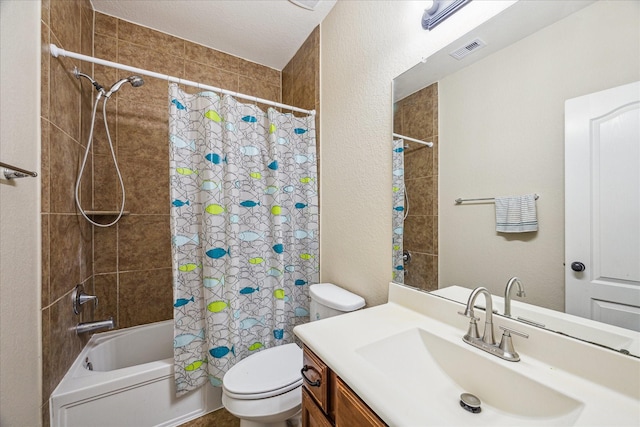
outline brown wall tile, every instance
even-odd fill
[[[184,74],[186,79],[199,82],[231,91],[239,91],[239,78],[238,74],[227,71],[210,66],[207,66],[200,63],[188,60],[185,60],[185,70]],[[191,87],[184,87],[185,91],[189,93],[196,93],[200,91],[199,89]]]
[[[405,275],[405,283],[406,283],[424,290],[430,291],[438,289],[437,281],[438,276],[437,267],[437,257],[430,255],[417,252],[412,252],[412,259],[406,268]]]
[[[75,52],[79,52],[81,47],[81,30],[80,1],[53,0],[50,5],[50,25],[51,29],[57,36],[60,41],[59,47]]]
[[[241,60],[239,66],[239,75],[260,80],[265,84],[280,87],[281,83],[281,73],[275,69],[249,61]]]
[[[98,12],[95,12],[95,36],[99,35],[103,35],[115,38],[117,38],[118,34],[118,19],[114,17]]]
[[[185,41],[185,59],[203,64],[222,70],[238,74],[242,59],[198,44],[187,41]]]
[[[168,160],[155,160],[133,157],[121,156],[119,162],[123,177],[125,186],[128,189],[126,194],[126,209],[133,214],[161,214],[170,215],[169,184],[169,164]],[[165,139],[165,145],[169,144]]]
[[[119,230],[118,255],[119,271],[146,270],[171,267],[171,256],[170,221],[168,215],[134,215],[123,218],[119,223]]]
[[[128,22],[123,20],[118,20],[118,36],[120,40],[133,43],[139,46],[147,47],[155,51],[163,52],[175,56],[184,56],[184,40],[155,30]]]
[[[51,58],[50,67],[50,110],[49,115],[51,122],[61,129],[76,141],[80,139],[80,97],[79,82],[73,75],[73,70],[75,63],[65,58]]]
[[[81,316],[74,314],[71,302],[71,291],[70,291],[44,311],[43,314],[48,312],[49,317],[47,363],[43,366],[45,374],[43,376],[43,399],[45,395],[47,398],[63,377],[85,344],[86,339],[76,335],[75,326],[79,323],[86,320]]]
[[[168,168],[169,153],[168,142],[168,112],[167,87],[164,83],[165,97],[162,101],[150,100],[146,103],[126,101],[122,99],[118,99],[117,133],[118,155],[121,156],[167,161]]]
[[[42,268],[41,275],[42,279],[41,296],[41,307],[47,307],[50,302],[49,296],[50,294],[50,240],[49,221],[49,214],[41,214],[41,233]]]
[[[40,171],[41,183],[41,212],[50,212],[51,208],[50,201],[50,126],[49,121],[42,118],[41,121],[41,167]]]
[[[110,274],[96,274],[94,277],[94,291],[96,296],[98,296],[99,303],[94,312],[94,319],[107,319],[112,317],[116,323],[116,327],[119,327],[117,304],[118,286],[117,274],[114,273]]]
[[[75,190],[76,175],[81,161],[82,149],[72,138],[55,126],[50,127],[49,141],[50,147],[49,151],[50,187],[50,208],[51,212],[60,213],[75,213],[76,209],[74,196]]]
[[[48,26],[43,23],[41,25],[41,43],[42,47],[41,51],[41,117],[48,119],[49,117],[50,72],[51,55],[48,47],[50,43],[50,31]]]
[[[93,254],[94,258],[94,274],[111,273],[117,272],[118,264],[117,241],[118,233],[117,235],[118,225],[108,228],[98,227],[94,227],[93,241],[94,243],[94,250]],[[113,220],[111,216],[109,219]]]
[[[118,302],[120,327],[128,327],[170,319],[174,316],[172,302],[173,298],[172,279],[172,273],[170,268],[165,269],[125,272],[119,274],[119,289]]]
[[[90,262],[89,257],[91,253],[91,234],[89,225],[80,215],[50,214],[50,221],[50,257],[50,300],[55,301],[90,275]]]
[[[44,24],[49,25],[50,21],[50,0],[41,0],[41,19]]]
[[[120,210],[121,201],[121,195],[122,191],[116,171],[113,159],[110,155],[100,155],[94,154],[93,159],[93,183],[94,187],[93,200],[93,208],[96,210]],[[102,218],[96,222],[104,223],[110,223],[115,218]],[[84,208],[92,205],[90,204],[83,204]]]

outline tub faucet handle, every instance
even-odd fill
[[[89,301],[93,301],[94,305],[94,309],[98,304],[98,297],[94,295],[85,294],[83,286],[84,285],[78,284],[72,293],[73,310],[76,315],[80,314],[83,310],[83,304]]]

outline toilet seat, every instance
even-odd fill
[[[262,399],[282,394],[292,390],[302,385],[302,378],[300,372],[303,365],[302,350],[296,344],[292,343],[267,349],[246,358],[234,365],[225,375],[223,379],[223,391],[229,397],[241,400],[247,400]]]

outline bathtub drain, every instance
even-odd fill
[[[89,370],[92,371],[93,369],[92,363],[90,362],[88,357],[86,357],[84,367]]]

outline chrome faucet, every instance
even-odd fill
[[[473,346],[503,359],[516,362],[521,359],[513,346],[511,332],[528,339],[528,335],[505,327],[500,327],[504,332],[500,344],[496,346],[493,329],[493,317],[492,296],[486,288],[482,287],[477,287],[471,292],[464,312],[459,312],[459,314],[470,318],[470,321],[467,333],[463,336],[463,341]],[[485,295],[485,325],[482,338],[479,335],[477,325],[479,318],[475,317],[474,309],[475,301],[480,294]]]
[[[103,329],[112,329],[116,326],[112,316],[108,320],[96,321],[79,323],[75,329],[78,335],[85,333],[92,332]]]
[[[515,282],[517,286],[517,297],[526,297],[526,293],[525,293],[523,284],[518,277],[512,277],[507,283],[505,290],[504,303],[504,315],[511,317],[511,289]]]
[[[476,321],[480,319],[475,317],[474,310],[474,306],[478,295],[483,294],[485,297],[485,314],[486,312],[485,320],[485,324],[482,341],[490,345],[495,345],[495,340],[493,330],[493,314],[492,299],[491,295],[487,289],[483,287],[477,287],[472,292],[469,297],[464,313],[459,313],[472,319],[469,326],[469,330],[465,338],[472,338],[477,339],[478,338],[477,326]],[[474,330],[472,330],[472,324]]]

